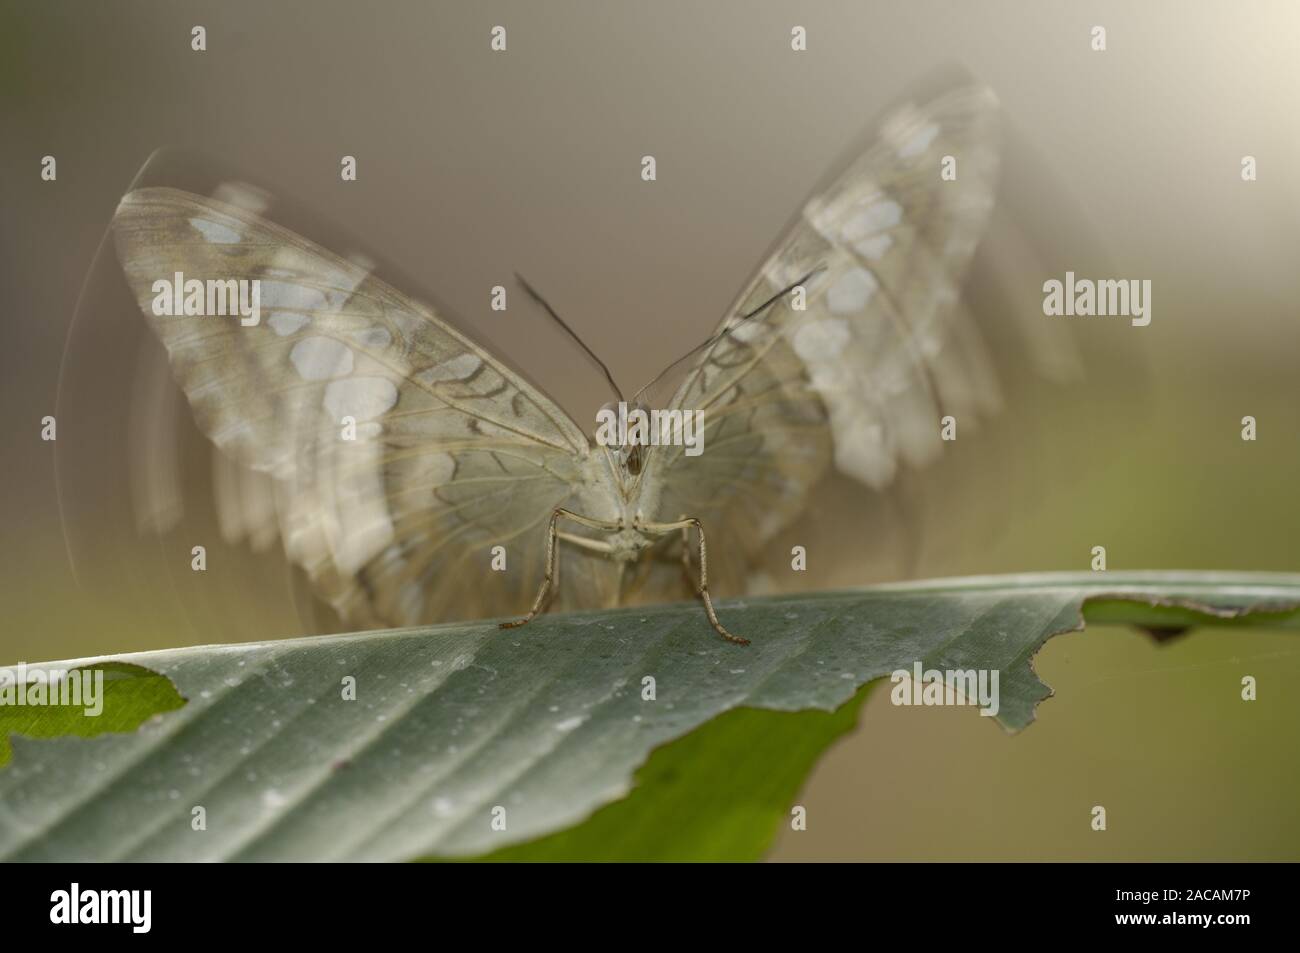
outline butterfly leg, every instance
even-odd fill
[[[558,507],[552,514],[548,529],[544,578],[529,612],[521,619],[499,623],[499,628],[504,629],[519,627],[533,620],[547,606],[558,590],[559,568],[557,558],[557,538],[607,553],[611,548],[608,543],[557,531],[558,520],[563,517],[593,528],[614,531],[622,528],[621,524],[591,519]]]
[[[653,533],[668,533],[681,530],[683,540],[683,568],[688,584],[702,600],[709,620],[718,634],[728,641],[742,645],[750,645],[750,640],[731,634],[720,622],[712,603],[707,584],[707,561],[705,536],[701,522],[695,518],[683,516],[680,520],[670,523],[642,523],[638,528]],[[691,577],[690,554],[690,531],[692,527],[697,531],[699,538],[699,582],[697,586]]]
[[[688,589],[695,595],[699,596],[699,589],[692,575],[692,566],[690,554],[690,537],[689,526],[684,526],[681,531],[682,541],[682,574],[683,580]]]
[[[555,562],[555,551],[557,535],[557,523],[562,511],[557,509],[552,514],[548,527],[544,579],[537,593],[532,607],[524,618],[500,623],[498,628],[505,629],[519,627],[531,621],[541,612],[554,579],[558,581],[558,574]]]

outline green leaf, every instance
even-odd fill
[[[144,667],[124,663],[104,662],[80,668],[66,668],[56,665],[42,666],[43,671],[66,671],[64,679],[71,687],[79,673],[102,673],[102,704],[95,704],[91,698],[79,698],[80,705],[20,706],[5,698],[0,706],[0,768],[11,758],[9,735],[22,735],[32,738],[54,738],[64,736],[94,737],[104,733],[135,731],[147,719],[181,707],[185,702],[168,679]],[[92,706],[102,708],[101,714],[87,717],[87,709]]]
[[[0,773],[0,859],[399,859],[485,855],[514,859],[575,857],[742,858],[761,854],[813,760],[855,721],[865,683],[898,669],[986,669],[1000,672],[999,722],[1010,731],[1024,727],[1049,692],[1029,663],[1048,636],[1082,627],[1084,615],[1167,633],[1194,624],[1300,626],[1300,576],[1250,574],[1096,574],[962,579],[726,603],[719,608],[728,627],[755,640],[748,648],[724,643],[713,634],[696,605],[552,616],[510,633],[482,623],[146,653],[117,659],[166,676],[189,702],[125,735],[78,729],[51,707],[4,728],[14,734],[12,763]],[[166,707],[155,707],[140,686],[112,696],[103,717],[114,732]],[[644,678],[654,678],[655,700],[643,700]],[[505,830],[493,829],[494,808],[504,808]],[[356,701],[343,699],[348,678],[356,679]],[[199,806],[207,829],[194,830]]]
[[[789,713],[745,708],[728,711],[685,736],[655,750],[636,776],[636,785],[628,796],[600,809],[585,822],[553,835],[494,851],[481,861],[619,861],[674,862],[744,861],[760,859],[774,840],[779,822],[790,817],[790,807],[816,761],[833,741],[854,729],[859,712],[872,686],[867,684],[835,712],[807,711]]]

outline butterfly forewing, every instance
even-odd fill
[[[889,115],[872,145],[810,199],[719,326],[726,333],[699,360],[673,397],[672,407],[704,410],[705,452],[693,460],[676,447],[661,448],[652,456],[646,477],[654,484],[661,519],[689,512],[711,527],[710,579],[722,590],[743,590],[747,559],[806,507],[810,491],[830,466],[874,490],[890,485],[901,466],[928,463],[940,449],[940,417],[992,409],[997,396],[977,333],[960,308],[959,283],[991,209],[997,160],[994,98],[980,86],[954,90],[923,106],[904,105]],[[789,294],[753,318],[742,318],[778,291],[812,272],[799,296]],[[957,178],[942,175],[946,162]]]
[[[598,469],[584,434],[553,402],[426,308],[379,280],[361,263],[346,260],[247,210],[181,190],[150,187],[127,194],[113,219],[116,247],[134,295],[164,345],[201,429],[236,463],[273,476],[281,532],[288,554],[307,570],[317,590],[352,624],[412,624],[476,614],[505,614],[527,604],[542,575],[546,521]],[[188,278],[259,279],[262,317],[256,326],[243,326],[237,317],[155,315],[153,283],[179,272]],[[615,569],[589,559],[565,579],[566,603],[604,604],[614,599]],[[490,566],[493,546],[504,546],[509,570],[497,579]]]

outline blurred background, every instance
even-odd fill
[[[827,586],[894,577],[1088,568],[1091,546],[1106,545],[1110,570],[1154,568],[1300,570],[1295,497],[1300,461],[1297,378],[1300,221],[1300,80],[1293,57],[1300,13],[1293,4],[1069,3],[524,3],[136,3],[0,2],[0,373],[4,492],[0,499],[0,664],[338,630],[278,552],[223,548],[211,509],[211,462],[143,327],[104,342],[93,298],[73,321],[79,292],[119,197],[156,147],[181,147],[228,162],[338,224],[447,307],[478,339],[525,371],[583,423],[607,397],[600,378],[545,317],[516,294],[504,315],[488,309],[488,289],[519,271],[541,289],[630,390],[708,334],[809,189],[880,112],[937,68],[959,64],[1001,98],[1008,126],[997,223],[973,264],[967,290],[1007,383],[1006,413],[960,439],[947,459],[878,500],[847,500],[831,487],[800,531],[813,541],[837,528],[871,544],[872,561],[832,560],[809,583]],[[1012,739],[968,709],[891,708],[885,691],[868,700],[859,729],[821,762],[803,795],[809,830],[780,838],[775,859],[1300,859],[1298,641],[1287,633],[1203,631],[1161,647],[1135,632],[1099,628],[1049,641],[1035,665],[1055,693],[1029,730]],[[1041,316],[1042,281],[1071,269],[1083,276],[1152,279],[1153,323],[1139,330],[1120,318],[1071,321]],[[183,497],[160,502],[139,462],[157,432],[180,434]],[[1042,374],[1032,358],[1042,345],[1076,354],[1084,377]],[[1106,804],[1111,829],[1095,835],[1086,824],[1092,804]],[[209,572],[188,572],[194,540],[208,542]],[[656,155],[659,179],[649,188],[638,178],[642,154]],[[58,410],[58,444],[40,441],[40,418]],[[1241,675],[1259,679],[1259,702],[1239,702]],[[489,52],[489,29],[507,26],[508,52]],[[357,156],[358,181],[339,181],[340,156]],[[790,52],[790,28],[807,27],[808,52]],[[58,181],[40,181],[42,156],[57,156]],[[207,27],[207,52],[190,51],[193,25]],[[1240,440],[1242,416],[1258,419],[1258,441]],[[1258,182],[1241,181],[1244,155],[1258,158]],[[1106,26],[1108,50],[1091,50],[1092,26]]]

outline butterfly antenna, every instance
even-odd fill
[[[597,356],[579,336],[556,312],[548,302],[520,275],[516,272],[514,276],[521,286],[582,349],[599,367],[620,402],[626,402],[623,394],[605,363]]]
[[[711,347],[746,321],[760,314],[793,290],[803,285],[813,277],[826,269],[827,265],[821,264],[795,282],[787,286],[749,312],[739,316],[739,320],[733,325],[707,339],[672,362],[637,392],[637,398],[661,379],[676,366],[703,350]]]

